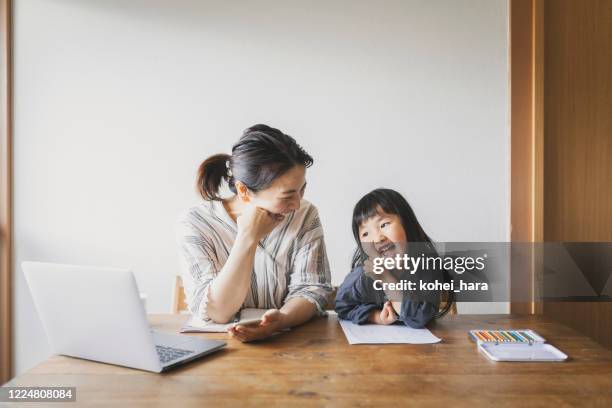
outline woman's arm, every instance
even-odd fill
[[[181,219],[177,226],[177,238],[182,271],[181,273],[190,313],[205,319],[211,319],[217,322],[227,322],[236,313],[248,291],[255,250],[255,245],[249,239],[237,238],[230,252],[228,259],[221,269],[217,269],[214,259],[214,248],[209,235],[197,229],[187,221]],[[223,303],[222,299],[229,299]],[[229,289],[230,295],[226,294]]]
[[[277,330],[293,327],[304,323],[312,318],[317,313],[317,309],[316,305],[304,298],[296,297],[287,301],[280,309],[280,321],[278,325]]]
[[[208,295],[207,314],[214,321],[218,323],[228,323],[238,311],[243,303],[249,289],[257,244],[252,238],[238,235],[225,264],[217,276],[210,285]]]
[[[264,315],[261,323],[257,326],[245,326],[239,325],[232,327],[228,330],[231,336],[241,341],[246,342],[264,339],[268,337],[277,331],[290,328],[304,323],[311,319],[317,312],[317,307],[311,302],[304,298],[297,297],[289,300],[280,309],[270,309]]]
[[[326,305],[332,290],[330,274],[324,241],[323,232],[316,208],[312,205],[306,212],[303,225],[309,226],[300,237],[291,266],[291,272],[287,288],[288,292],[283,305],[279,310],[275,309],[268,310],[265,314],[260,325],[255,327],[240,326],[230,330],[231,335],[243,341],[249,341],[264,338],[279,330],[292,327],[306,322],[316,314],[324,314]]]
[[[237,220],[238,232],[229,256],[223,267],[210,286],[208,295],[207,314],[214,321],[218,323],[228,323],[239,310],[245,299],[250,286],[255,254],[258,242],[267,234],[278,225],[282,218],[273,216],[263,209],[250,205]]]

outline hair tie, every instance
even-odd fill
[[[232,172],[230,168],[230,163],[228,159],[225,164],[227,169],[227,174],[230,178],[231,177],[233,176]]]

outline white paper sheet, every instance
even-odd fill
[[[230,323],[224,324],[215,323],[211,320],[206,321],[196,316],[191,316],[180,330],[181,333],[196,332],[226,332],[232,326],[239,323],[241,321],[261,318],[266,311],[266,309],[261,309],[247,308],[240,311],[240,318]]]
[[[340,320],[340,323],[349,344],[396,344],[400,343],[407,344],[428,344],[440,342],[442,340],[434,335],[427,328],[417,329],[411,328],[402,324],[387,325],[366,324],[362,325],[358,325],[346,320]]]

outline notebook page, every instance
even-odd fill
[[[428,344],[440,342],[441,339],[432,334],[430,330],[426,328],[418,329],[411,328],[402,324],[384,325],[368,324],[362,325],[358,325],[346,320],[340,320],[340,323],[349,344]]]

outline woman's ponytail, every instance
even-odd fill
[[[228,161],[230,160],[231,156],[227,154],[216,154],[206,159],[199,167],[197,177],[197,189],[201,196],[206,200],[223,200],[219,195],[220,188],[223,181],[229,181],[229,169],[227,166]]]

